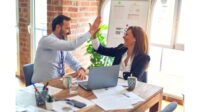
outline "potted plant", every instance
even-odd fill
[[[111,57],[106,56],[102,55],[99,54],[94,51],[92,44],[91,39],[87,41],[86,46],[86,54],[89,54],[91,58],[90,57],[91,66],[90,64],[89,68],[92,67],[96,67],[107,66],[111,66],[113,62],[114,59]],[[101,45],[106,46],[106,38],[102,33],[103,30],[108,30],[108,26],[106,25],[100,25],[100,30],[101,31],[97,32],[96,36],[101,44]]]

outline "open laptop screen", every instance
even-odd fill
[[[103,67],[98,67],[90,69],[89,74],[89,78],[86,84],[86,82],[79,83],[79,85],[83,87],[85,89],[89,90],[98,89],[112,87],[116,86],[117,84],[119,72],[119,65],[113,65],[115,66]]]

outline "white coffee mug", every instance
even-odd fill
[[[63,83],[64,87],[69,89],[71,87],[72,83],[72,76],[68,75],[67,75],[63,77]]]
[[[53,108],[53,102],[47,102],[45,103],[46,105],[46,109],[48,110],[52,110]]]

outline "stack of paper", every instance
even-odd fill
[[[97,97],[97,99],[92,100],[93,102],[102,108],[107,111],[108,110],[125,109],[129,109],[133,107],[132,105],[142,101],[144,101],[145,100],[140,97],[136,95],[133,92],[129,92],[125,90],[126,89],[121,86],[116,86],[116,87],[105,89],[93,90],[93,92]]]
[[[121,86],[115,86],[117,87],[113,87],[104,89],[99,89],[91,91],[95,94],[95,95],[97,98],[101,98],[107,96],[116,95],[117,94],[121,94],[126,90]]]
[[[125,98],[117,95],[112,95],[114,96],[110,96],[94,99],[96,100],[92,100],[93,102],[102,108],[107,111],[108,110],[123,109],[127,109],[132,108],[132,105],[127,101],[125,100],[128,98],[123,99]]]

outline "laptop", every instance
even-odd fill
[[[99,67],[90,69],[89,74],[89,76],[88,81],[79,82],[79,86],[80,86],[86,90],[102,89],[103,88],[113,87],[117,85],[119,72],[119,65],[113,65],[115,66],[103,67]]]

